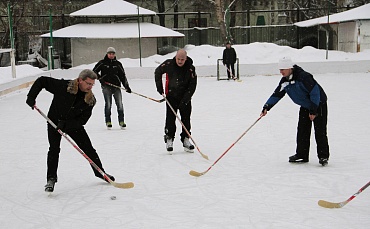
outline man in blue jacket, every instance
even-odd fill
[[[289,57],[285,57],[279,60],[279,67],[281,75],[283,76],[274,92],[263,107],[261,116],[265,116],[269,110],[283,98],[287,93],[293,102],[300,106],[299,118],[297,132],[297,143],[296,154],[288,158],[290,163],[305,163],[309,161],[310,136],[311,134],[312,122],[314,123],[315,135],[317,146],[317,155],[319,159],[319,163],[323,166],[328,165],[329,153],[329,148],[327,134],[327,97],[323,89],[316,81],[311,74],[305,71],[301,67],[294,65]]]

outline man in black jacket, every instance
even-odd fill
[[[161,95],[165,95],[167,99],[175,111],[179,110],[181,117],[181,121],[189,132],[191,128],[190,119],[192,108],[191,103],[191,99],[196,89],[197,81],[197,77],[192,59],[188,57],[185,50],[181,49],[177,53],[173,59],[168,59],[156,68],[155,73],[155,81],[157,90]],[[166,110],[165,137],[166,147],[169,152],[173,151],[173,142],[176,130],[176,116],[167,103]],[[193,152],[194,146],[189,142],[189,137],[183,127],[182,129],[181,138],[185,151],[189,152]],[[162,76],[165,73],[165,92],[163,87]]]
[[[108,47],[107,52],[103,60],[101,60],[94,66],[93,70],[98,76],[98,80],[100,81],[103,94],[105,102],[105,120],[107,128],[110,129],[112,128],[111,116],[112,98],[113,95],[117,108],[118,116],[118,120],[119,124],[122,129],[127,126],[124,120],[124,106],[123,108],[121,89],[121,82],[127,93],[132,93],[128,83],[124,69],[121,63],[116,58],[115,54],[116,50],[112,47]],[[101,72],[101,74],[98,73]]]
[[[234,67],[237,58],[236,53],[234,48],[232,48],[230,42],[226,42],[226,47],[223,52],[223,60],[222,58],[223,63],[227,68],[228,81],[231,78],[236,79],[235,74],[235,67]],[[230,72],[231,70],[232,74],[231,76]]]
[[[91,70],[85,69],[80,73],[78,78],[73,80],[54,79],[50,77],[42,76],[37,79],[32,86],[27,96],[26,102],[33,110],[38,94],[44,89],[53,94],[53,99],[50,106],[48,114],[49,119],[57,125],[57,128],[69,135],[83,152],[100,168],[104,171],[102,164],[96,151],[93,147],[91,142],[84,128],[84,126],[91,116],[96,100],[92,92],[92,88],[98,76]],[[47,183],[45,191],[52,192],[57,181],[57,171],[59,158],[61,138],[62,137],[54,127],[48,124],[47,129],[49,145],[49,149],[47,157]],[[101,174],[92,167],[96,176],[104,180]],[[112,176],[107,174],[113,182],[116,179]]]

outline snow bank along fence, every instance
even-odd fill
[[[2,96],[15,91],[18,90],[20,90],[26,88],[30,86],[34,83],[34,80],[29,82],[23,83],[20,85],[16,85],[12,87],[4,88],[0,87],[0,96]]]
[[[311,62],[296,62],[296,64],[300,66],[307,71],[313,74],[338,73],[363,73],[370,72],[370,60],[361,60],[357,61],[333,61]],[[266,64],[263,63],[259,64],[240,64],[240,77],[259,75],[275,75],[280,74],[278,68],[277,63],[270,63]],[[128,79],[154,79],[154,72],[156,67],[126,67],[125,70]],[[200,77],[217,77],[217,65],[197,66],[195,61],[196,72],[199,78]],[[220,68],[220,74],[222,74],[222,68]],[[226,74],[226,67],[223,73]]]
[[[30,87],[38,77],[43,76],[51,76],[56,78],[76,78],[82,69],[74,69],[72,70],[61,70],[47,71],[30,76],[22,78],[17,78],[14,80],[6,83],[0,84],[0,96],[2,96],[11,93],[15,91],[24,89]],[[68,71],[68,76],[66,77],[66,76],[65,72]]]
[[[338,73],[370,73],[370,60],[360,60],[358,61],[334,61],[312,62],[297,62],[296,64],[300,66],[307,71],[313,74]],[[77,69],[73,69],[61,70],[60,69],[38,74],[33,76],[22,78],[0,85],[0,96],[2,96],[15,91],[26,88],[32,85],[35,80],[41,75],[50,76],[57,78],[76,78],[82,69]],[[278,75],[279,71],[276,63],[262,64],[240,64],[240,77],[259,75]],[[154,82],[154,72],[156,67],[126,67],[125,70],[128,79],[153,79]],[[217,77],[217,65],[201,66],[197,66],[195,62],[196,72],[199,77]],[[225,73],[226,75],[226,68]]]

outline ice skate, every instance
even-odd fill
[[[173,141],[174,139],[165,135],[164,138],[166,144],[166,148],[169,153],[172,154],[173,148]]]
[[[183,143],[184,151],[186,152],[193,153],[194,151],[194,145],[192,145],[189,139],[190,138],[185,137],[187,138],[184,138]]]
[[[54,191],[54,187],[56,182],[57,182],[57,179],[55,178],[50,178],[47,180],[47,184],[45,186],[45,192],[49,192],[50,193]]]

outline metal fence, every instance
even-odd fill
[[[241,27],[241,26],[230,28],[234,39],[233,44],[247,44],[257,42],[265,42],[297,48],[309,45],[317,48],[318,46],[317,27],[304,28],[299,28],[293,25],[268,25],[264,26],[249,26]],[[224,46],[224,41],[221,36],[219,28],[214,27],[200,28],[197,27],[193,28],[183,28],[173,29],[185,35],[183,38],[158,38],[158,54],[167,54],[185,46],[185,45],[190,44],[198,46],[206,44],[216,46]],[[17,60],[26,60],[29,52],[29,37],[36,34],[33,32],[23,32],[17,34],[17,39],[16,48],[17,52],[16,57]],[[60,57],[63,63],[67,63],[70,62],[71,45],[69,39],[53,38],[54,53]],[[47,48],[49,45],[49,39],[43,39],[42,44],[43,48],[40,54],[46,58],[47,54]]]
[[[257,42],[263,42],[274,43],[280,45],[289,46],[295,48],[300,48],[308,45],[314,47],[318,47],[317,27],[305,28],[299,28],[293,25],[276,25],[272,26],[266,25],[268,26],[257,26],[235,27],[231,28],[231,33],[233,34],[234,44],[247,44]],[[184,34],[185,38],[162,38],[158,39],[158,47],[173,47],[167,49],[170,51],[177,47],[179,48],[183,47],[187,44],[198,45],[206,44],[216,46],[224,46],[224,41],[221,36],[219,28],[210,27],[212,28],[173,29]]]
[[[316,26],[308,28],[300,28],[291,24],[302,20],[304,15],[314,12],[318,14],[334,13],[350,9],[347,7],[332,7],[324,8],[306,9],[300,8],[292,9],[270,10],[254,10],[232,11],[235,17],[234,25],[230,29],[233,39],[233,44],[247,44],[257,42],[266,42],[293,47],[294,48],[301,48],[308,45],[316,48],[320,48],[320,42],[318,39],[318,29]],[[165,54],[176,50],[183,47],[188,44],[199,45],[207,44],[215,46],[224,46],[218,25],[212,12],[180,12],[176,13],[162,13],[157,15],[166,16],[166,26],[169,28],[178,26],[183,28],[171,28],[185,35],[185,38],[158,38],[158,54]],[[49,20],[49,15],[33,15],[24,17],[24,21],[31,21],[33,25],[23,29],[19,28],[16,34],[16,60],[25,60],[29,52],[30,44],[30,37],[48,32]],[[59,29],[71,25],[79,23],[95,23],[120,22],[130,20],[134,20],[134,18],[108,17],[110,18],[96,17],[89,18],[85,17],[78,18],[70,17],[64,13],[60,15],[53,15],[53,29]],[[54,38],[53,45],[55,54],[59,55],[63,62],[69,62],[70,58],[71,48],[70,39],[62,39]],[[41,55],[46,57],[49,44],[49,39],[42,39],[42,46]],[[152,17],[142,17],[141,20],[159,25],[159,17],[150,16]],[[261,17],[264,17],[263,22],[260,21]],[[0,37],[5,33],[0,32]],[[8,16],[0,16],[4,18]]]

